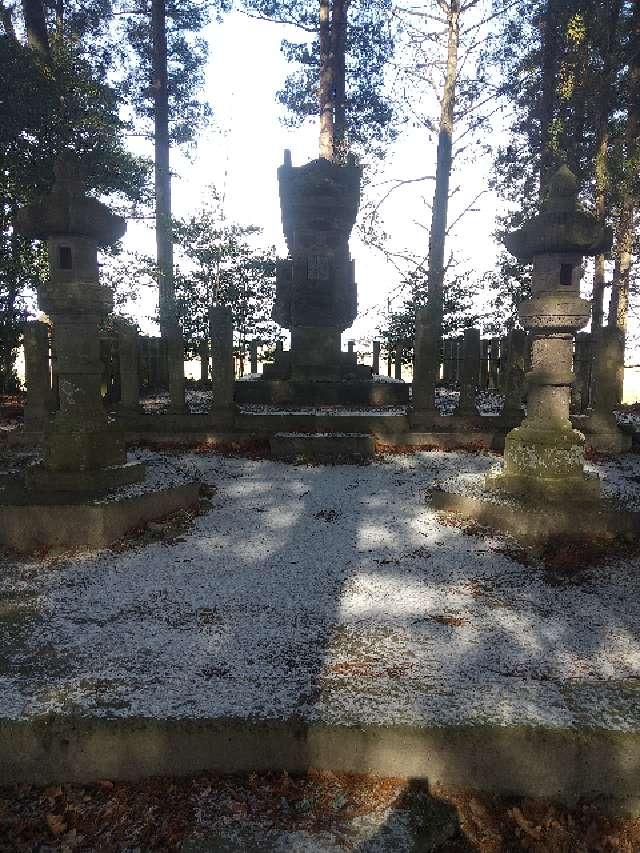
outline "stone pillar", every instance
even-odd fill
[[[412,398],[410,414],[410,421],[412,426],[418,428],[427,428],[437,414],[435,403],[435,387],[433,379],[435,372],[433,366],[436,354],[434,343],[436,337],[431,327],[429,311],[425,308],[419,308],[416,313],[416,327],[413,366]]]
[[[492,390],[498,390],[499,386],[500,352],[500,337],[492,337],[490,341],[489,379],[489,388]]]
[[[451,338],[443,339],[443,381],[446,385],[451,384],[453,375],[453,341]]]
[[[349,340],[348,343],[348,348],[347,350],[349,354],[354,354],[355,342],[354,340]]]
[[[591,442],[597,446],[600,452],[619,453],[629,450],[631,446],[631,436],[621,431],[617,424],[614,413],[621,401],[623,377],[625,341],[623,332],[616,328],[604,327],[598,331],[593,341],[593,358],[591,370],[591,408],[584,428],[589,434]]]
[[[140,411],[139,343],[138,332],[136,326],[120,318],[115,325],[118,337],[120,380],[120,411],[125,414],[132,414]]]
[[[250,355],[250,371],[253,375],[258,373],[258,340],[252,340],[249,345]]]
[[[468,328],[464,330],[462,352],[462,361],[460,383],[460,399],[455,414],[461,416],[474,416],[478,414],[476,406],[476,396],[480,375],[480,329]]]
[[[24,324],[23,337],[24,342],[25,376],[27,392],[24,410],[24,424],[26,430],[40,430],[44,428],[48,420],[51,400],[51,394],[49,372],[49,333],[47,325],[40,321],[29,321]]]
[[[178,331],[165,338],[167,359],[169,392],[170,401],[169,412],[173,414],[182,414],[186,412],[185,399],[185,382],[184,367],[185,345],[182,333]]]
[[[372,342],[373,355],[372,353],[372,371],[373,375],[379,375],[380,371],[380,350],[381,348],[379,339]]]
[[[526,356],[528,345],[528,338],[526,332],[521,329],[513,329],[508,335],[503,346],[502,365],[504,397],[503,416],[511,426],[518,424],[522,421],[523,415],[522,405],[526,390]]]
[[[234,364],[233,341],[233,323],[231,309],[225,306],[213,305],[209,310],[212,361],[212,398],[211,415],[216,425],[228,427],[233,425],[234,401]]]
[[[480,371],[479,386],[482,391],[486,390],[488,386],[489,368],[489,362],[490,340],[481,340],[480,363]]]
[[[25,479],[28,487],[59,492],[78,491],[100,491],[144,479],[144,465],[127,464],[123,433],[107,419],[100,393],[101,374],[99,323],[113,306],[111,289],[100,283],[97,259],[98,245],[106,245],[121,237],[126,227],[124,220],[114,215],[96,199],[88,196],[74,164],[68,158],[56,161],[56,179],[50,195],[30,204],[19,211],[17,230],[29,239],[48,239],[49,275],[38,288],[38,304],[51,320],[57,349],[60,392],[60,408],[45,436],[42,463],[28,469]]]
[[[455,340],[455,382],[456,386],[460,386],[462,381],[463,349],[463,336],[458,336]]]
[[[60,396],[59,381],[58,364],[57,349],[55,345],[54,329],[51,326],[49,330],[50,336],[50,353],[51,375],[51,385],[50,408],[50,412],[57,412],[60,406]]]
[[[543,501],[561,499],[575,502],[594,500],[599,494],[599,481],[584,475],[584,435],[573,428],[569,418],[570,391],[574,378],[572,371],[574,333],[589,321],[591,303],[580,298],[583,256],[609,251],[612,233],[581,208],[577,199],[577,181],[568,168],[563,165],[550,180],[548,195],[539,214],[525,223],[521,229],[504,237],[507,248],[521,261],[533,260],[532,298],[520,304],[519,312],[522,325],[533,334],[531,358],[532,368],[528,375],[527,418],[506,436],[503,474],[487,479],[487,485],[495,485],[512,493]]]
[[[394,378],[400,380],[402,377],[402,347],[397,347],[394,353]]]
[[[591,334],[586,332],[580,332],[576,335],[574,348],[573,369],[576,378],[571,393],[571,411],[575,414],[585,414],[589,406],[592,356],[591,347]]]
[[[276,350],[276,355],[282,355],[284,351],[284,344],[282,340],[278,340],[276,343],[275,352]]]
[[[203,388],[209,387],[209,346],[208,339],[204,337],[199,343],[200,375],[200,383]]]

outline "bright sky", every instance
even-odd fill
[[[226,196],[225,214],[231,220],[263,227],[265,243],[276,243],[281,254],[286,254],[281,228],[276,170],[282,162],[284,148],[290,148],[295,166],[317,157],[318,131],[314,123],[294,131],[280,123],[284,111],[274,97],[290,69],[279,48],[282,37],[297,38],[300,34],[291,28],[251,19],[235,11],[225,17],[223,23],[208,26],[210,53],[205,94],[215,112],[214,127],[203,134],[190,161],[176,151],[172,156],[172,167],[176,173],[172,186],[174,215],[185,216],[197,209],[212,183]],[[353,327],[345,333],[343,340],[373,336],[381,319],[378,309],[385,309],[389,295],[397,294],[399,275],[380,253],[363,245],[354,233],[350,250],[355,261],[360,314]],[[421,197],[432,198],[433,181],[398,188],[385,205],[385,223],[397,246],[407,246],[426,255],[430,214]],[[488,192],[455,230],[448,247],[480,274],[492,267],[497,249],[491,235],[494,226],[496,201]],[[393,147],[380,180],[413,178],[435,172],[435,142],[428,139],[425,130],[405,134]],[[450,222],[488,184],[489,157],[464,167],[462,180],[456,174],[452,185],[462,184],[451,205]],[[129,308],[145,332],[157,334],[157,327],[148,319],[155,309],[157,291],[143,287],[140,300]],[[152,225],[138,221],[130,223],[125,246],[130,249],[155,253]]]

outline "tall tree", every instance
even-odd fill
[[[33,20],[22,15],[12,16],[9,7],[2,5],[5,35],[0,38],[0,76],[11,97],[5,99],[3,117],[0,127],[0,304],[0,389],[8,390],[15,385],[15,355],[21,324],[33,302],[34,289],[46,274],[46,256],[43,246],[29,244],[16,234],[14,223],[17,209],[49,189],[53,178],[53,161],[63,149],[77,152],[86,172],[88,183],[99,192],[109,195],[120,206],[143,199],[145,180],[145,165],[126,152],[123,146],[124,125],[119,115],[119,104],[114,90],[107,84],[105,67],[97,60],[96,38],[100,16],[89,2],[80,11],[74,4],[61,29],[61,13],[39,19],[40,45],[33,44],[33,36],[29,37],[29,25],[33,28]],[[49,52],[43,54],[43,20]]]
[[[160,332],[162,337],[169,337],[176,332],[175,299],[173,276],[173,249],[170,158],[169,102],[166,19],[165,0],[151,0],[152,59],[152,87],[154,103],[154,148],[156,257],[158,273],[159,307]]]
[[[639,133],[640,93],[640,0],[634,0],[628,38],[628,70],[625,89],[626,103],[626,118],[623,143],[623,158],[619,213],[616,232],[615,263],[611,299],[608,318],[608,327],[617,328],[626,334],[633,249],[636,236],[636,217],[639,193],[640,147]]]
[[[603,225],[606,221],[609,180],[609,152],[611,111],[614,93],[615,75],[618,64],[618,41],[619,25],[622,7],[622,0],[609,0],[598,7],[598,30],[604,34],[600,44],[599,65],[601,69],[599,92],[600,103],[596,118],[595,135],[596,154],[595,159],[595,208],[598,219]],[[596,332],[603,326],[606,261],[604,253],[595,257],[592,294],[592,332]]]
[[[199,130],[209,119],[211,109],[201,96],[208,47],[200,34],[213,14],[219,14],[229,8],[229,0],[216,0],[205,5],[193,0],[121,0],[115,5],[120,37],[119,55],[122,69],[120,89],[132,107],[140,132],[154,141],[156,250],[160,330],[162,336],[172,336],[177,328],[174,286],[170,151],[172,146],[193,142]]]
[[[307,120],[320,121],[320,157],[344,161],[350,149],[361,156],[368,154],[382,156],[385,144],[395,135],[394,113],[384,88],[386,64],[393,51],[392,0],[242,0],[247,14],[276,22],[290,23],[299,29],[303,37],[301,41],[282,41],[283,51],[294,68],[278,95],[279,100],[287,109],[287,122],[296,127]]]

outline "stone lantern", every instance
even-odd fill
[[[522,262],[533,262],[532,298],[522,303],[519,312],[522,325],[532,336],[531,370],[528,374],[527,418],[506,436],[503,472],[488,479],[488,485],[522,496],[543,499],[566,497],[575,500],[588,500],[599,496],[599,480],[585,476],[584,468],[584,436],[572,427],[569,416],[571,386],[574,381],[572,362],[574,334],[588,323],[590,316],[590,302],[579,297],[583,258],[608,251],[613,237],[592,215],[582,209],[577,199],[577,179],[566,166],[562,166],[551,179],[548,197],[539,214],[524,224],[521,229],[506,236],[503,243]]]
[[[100,394],[101,368],[98,329],[100,320],[112,309],[113,299],[110,289],[100,283],[97,259],[97,247],[113,243],[125,233],[126,222],[86,193],[84,184],[73,161],[66,156],[55,163],[55,184],[49,195],[25,207],[19,212],[18,229],[27,238],[48,240],[49,277],[38,289],[38,305],[51,319],[58,360],[60,407],[45,435],[42,462],[27,470],[26,485],[30,488],[61,492],[102,491],[144,479],[144,465],[127,464],[123,433],[107,417]]]

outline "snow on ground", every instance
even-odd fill
[[[172,458],[144,452],[139,455],[174,477],[177,467],[217,486],[209,513],[196,518],[192,530],[176,538],[116,552],[61,557],[44,563],[3,558],[0,587],[0,717],[17,718],[54,711],[120,716],[132,714],[198,718],[216,716],[283,718],[293,715],[336,723],[601,725],[623,730],[640,726],[640,577],[637,560],[613,561],[580,574],[580,583],[549,584],[542,566],[515,563],[501,538],[474,538],[441,523],[424,499],[432,484],[465,472],[482,475],[496,462],[495,456],[433,453],[386,457],[370,465],[312,467],[194,453]],[[640,459],[631,455],[594,468],[630,500],[640,499]]]

